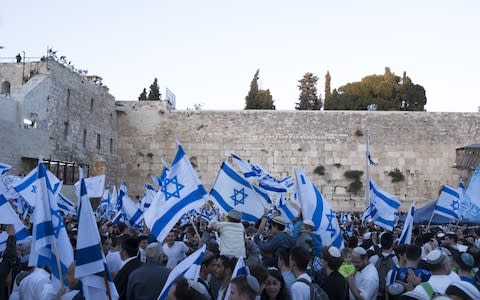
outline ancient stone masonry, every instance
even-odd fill
[[[370,153],[379,166],[369,167],[369,173],[381,187],[401,200],[404,211],[414,199],[418,206],[437,197],[442,184],[457,186],[460,180],[468,182],[469,172],[453,168],[456,148],[480,142],[480,113],[459,113],[336,111],[170,111],[163,101],[116,101],[106,87],[83,76],[50,59],[27,67],[35,70],[25,83],[22,82],[22,67],[16,64],[0,64],[0,84],[9,81],[11,94],[0,96],[0,161],[13,165],[12,174],[28,171],[26,159],[42,156],[48,159],[76,162],[90,166],[92,176],[105,171],[108,184],[118,184],[123,180],[128,181],[131,198],[143,195],[145,182],[162,171],[162,158],[170,164],[175,152],[176,139],[181,143],[207,189],[211,187],[222,162],[232,151],[247,160],[259,164],[278,178],[293,174],[294,167],[304,169],[335,209],[350,210],[362,210],[365,205],[365,172],[358,179],[361,183],[359,191],[351,188],[355,179],[345,177],[347,171],[365,171],[366,129],[371,137]],[[25,126],[23,119],[35,120],[35,126]],[[393,176],[404,179],[392,183]]]
[[[455,158],[455,148],[478,141],[480,137],[480,115],[476,113],[379,112],[290,111],[168,111],[162,102],[122,102],[121,111],[118,118],[120,140],[118,152],[121,162],[120,173],[133,187],[139,187],[152,175],[161,174],[161,159],[171,162],[175,149],[175,141],[179,140],[196,167],[198,174],[206,186],[210,187],[222,162],[232,151],[245,159],[260,164],[278,178],[293,174],[293,168],[303,168],[319,187],[326,198],[338,209],[363,209],[365,201],[364,187],[356,194],[348,191],[351,180],[343,175],[348,170],[365,170],[366,129],[368,128],[371,138],[371,152],[378,165],[369,169],[370,174],[378,184],[401,200],[403,210],[414,200],[420,205],[437,197],[442,184],[457,185],[460,179],[467,180],[468,173],[452,168]],[[394,183],[388,174],[397,168],[404,176],[404,180]],[[325,166],[324,176],[315,175],[313,171],[318,166]],[[365,184],[365,174],[360,180]]]

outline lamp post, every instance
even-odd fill
[[[25,51],[21,51],[23,52],[23,61],[22,76],[22,84],[25,83]]]

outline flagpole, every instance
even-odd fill
[[[59,254],[57,250],[58,249],[55,238],[54,240],[53,238],[52,245],[53,249],[52,249],[55,254],[57,266],[59,277],[59,279],[61,283],[61,287],[62,289],[65,287],[64,284],[62,272],[60,259]]]
[[[107,277],[106,272],[107,271],[102,271],[103,275],[104,283],[105,283],[108,297],[109,300],[112,300],[111,296],[111,292]]]
[[[201,241],[201,237],[195,224],[193,219],[192,215],[189,214],[189,218],[192,225],[194,229],[195,233],[197,236],[199,240],[200,241]]]
[[[434,211],[433,211],[430,218],[429,222],[426,229],[426,231],[427,233],[430,226],[432,221],[435,214]]]
[[[369,189],[370,191],[369,182],[369,165],[368,156],[370,152],[369,151],[369,130],[367,127],[366,132],[366,145],[365,162],[366,166],[365,167],[366,180],[365,197],[365,209],[368,207],[369,203]]]

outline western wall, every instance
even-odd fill
[[[151,175],[159,175],[162,169],[161,158],[170,163],[175,153],[176,139],[181,143],[207,189],[211,187],[221,163],[232,151],[244,159],[260,165],[278,179],[292,174],[295,167],[304,169],[336,210],[363,210],[365,203],[365,189],[361,188],[357,193],[349,192],[349,186],[352,181],[343,175],[350,170],[365,171],[366,130],[369,129],[371,154],[379,166],[369,168],[370,175],[383,189],[400,198],[404,211],[413,199],[417,206],[436,198],[442,184],[457,186],[460,180],[468,183],[469,171],[454,169],[456,148],[480,142],[480,113],[385,112],[377,111],[187,111],[169,110],[164,101],[116,101],[105,86],[97,81],[95,76],[87,77],[48,57],[45,61],[24,64],[0,63],[0,83],[3,89],[0,97],[0,162],[12,164],[11,174],[25,173],[33,168],[32,160],[41,156],[45,159],[72,162],[88,167],[91,175],[106,173],[108,185],[118,184],[123,180],[129,183],[129,194],[134,199],[144,194],[144,183],[149,181]],[[388,174],[397,168],[405,179],[394,183]],[[24,119],[35,120],[35,126],[25,126]],[[314,174],[316,167],[324,167],[323,175]],[[9,93],[2,93],[5,82],[9,85]],[[366,181],[364,173],[359,179],[364,185]]]
[[[244,159],[259,164],[278,178],[292,175],[295,167],[304,169],[334,208],[344,210],[363,210],[365,203],[365,191],[363,187],[357,194],[349,192],[348,187],[351,181],[343,175],[348,170],[365,171],[366,128],[368,128],[371,141],[370,147],[373,159],[378,161],[378,165],[369,167],[369,173],[383,189],[399,198],[402,203],[402,209],[406,210],[412,201],[416,201],[417,207],[437,197],[442,184],[457,186],[460,180],[468,182],[469,172],[453,168],[456,148],[477,142],[480,138],[480,115],[476,113],[383,112],[379,111],[201,111],[169,111],[163,102],[135,102],[117,102],[118,125],[119,135],[118,155],[120,159],[120,176],[128,181],[132,187],[129,192],[141,194],[144,183],[150,175],[159,175],[162,169],[161,158],[170,163],[175,153],[175,140],[180,141],[200,177],[208,189],[212,184],[222,162],[232,151]],[[388,173],[397,168],[404,175],[405,180],[393,183]],[[324,166],[324,176],[317,175],[313,170],[319,166]],[[365,174],[359,179],[365,184]]]

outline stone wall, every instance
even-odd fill
[[[370,174],[381,187],[400,198],[404,210],[414,199],[419,205],[436,198],[442,184],[457,185],[460,179],[467,180],[468,173],[452,168],[455,158],[455,148],[477,142],[480,138],[480,115],[476,113],[460,113],[325,111],[169,111],[162,102],[121,102],[118,112],[120,174],[130,185],[129,192],[134,195],[143,193],[143,183],[149,180],[149,175],[159,175],[162,169],[161,158],[170,163],[175,152],[175,140],[180,140],[207,189],[211,186],[222,161],[233,151],[241,157],[261,165],[278,178],[293,174],[293,168],[303,168],[336,209],[363,209],[365,201],[364,188],[357,195],[347,192],[350,182],[343,174],[349,170],[365,170],[366,128],[370,130],[372,157],[379,162],[378,166],[369,168]],[[393,184],[388,174],[396,168],[401,171],[406,180]],[[325,167],[325,176],[314,175],[313,170],[320,165]]]

